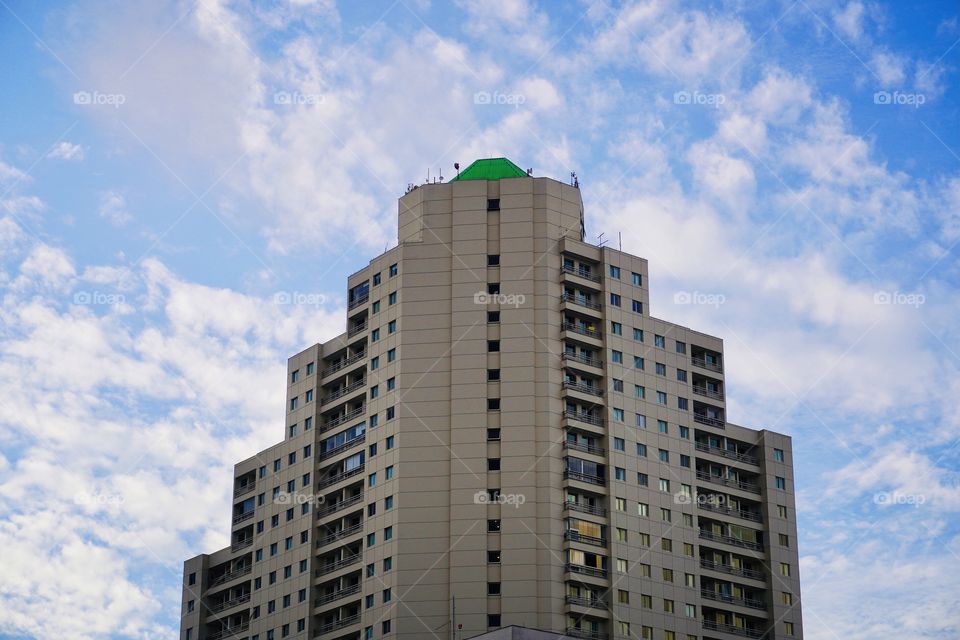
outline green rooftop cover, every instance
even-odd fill
[[[505,178],[526,177],[528,174],[518,166],[506,158],[501,157],[499,158],[479,159],[475,161],[462,171],[454,178],[450,181],[475,180],[496,180]]]

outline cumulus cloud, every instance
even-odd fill
[[[69,161],[74,160],[79,161],[84,159],[84,150],[82,146],[72,143],[66,141],[62,141],[53,147],[47,156],[48,158],[65,160]]]

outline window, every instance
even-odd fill
[[[393,479],[395,472],[394,474],[395,469],[393,465],[392,465],[385,467],[385,476],[387,480]]]
[[[615,335],[622,335],[622,324],[618,322],[611,321],[611,333]]]
[[[684,382],[688,381],[687,380],[687,373],[686,371],[681,369],[677,369],[676,372],[677,381]]]
[[[791,576],[791,571],[789,563],[780,563],[779,567],[780,571],[780,575],[787,577]]]
[[[624,384],[623,386],[623,380],[613,378],[612,380],[613,392],[623,393]]]
[[[696,579],[694,574],[686,573],[685,576],[685,586],[693,588],[697,587],[696,586]]]
[[[393,508],[394,504],[394,498],[392,495],[384,498],[384,510],[389,510]]]
[[[689,543],[683,543],[683,555],[689,557],[694,557],[695,549],[693,544]],[[694,585],[689,585],[692,586]]]
[[[792,605],[793,601],[792,594],[787,592],[781,592],[782,599],[782,603],[787,606]]]
[[[388,407],[385,412],[386,420],[390,420],[394,418],[395,416],[395,407]]]
[[[618,599],[618,603],[623,604],[629,604],[629,591],[618,589],[617,597]]]
[[[679,426],[678,428],[679,432],[679,436],[680,438],[689,439],[689,428],[685,426]]]
[[[665,340],[664,336],[655,334],[655,346],[659,348],[665,348]]]
[[[658,428],[658,432],[664,434],[668,434],[668,423],[662,419],[657,421]]]
[[[679,410],[689,410],[688,399],[683,397],[677,397],[677,405]]]
[[[615,509],[621,512],[625,512],[627,507],[626,499],[617,497],[615,500]]]
[[[774,448],[774,460],[779,462],[783,462],[784,460],[784,450]]]
[[[390,620],[386,620],[381,623],[382,630],[382,634],[389,634],[391,631],[392,626]]]
[[[379,422],[379,415],[377,414],[372,414],[370,417],[370,428],[373,429],[377,427]]]
[[[775,478],[776,484],[776,488],[778,489],[785,490],[786,488],[786,483],[785,478],[777,476]]]
[[[382,569],[384,573],[388,572],[392,570],[392,557],[386,557],[382,562]]]
[[[488,346],[488,352],[500,352],[500,340],[488,340],[487,344]]]
[[[610,278],[620,279],[620,267],[612,265],[610,265],[609,268]]]
[[[291,383],[295,383],[299,381],[299,377],[300,373],[299,370],[294,370],[291,374]]]
[[[371,547],[375,546],[376,542],[376,533],[374,532],[368,534],[366,538],[366,546]]]
[[[500,471],[501,467],[501,462],[500,458],[488,458],[487,463],[488,471]]]
[[[500,311],[487,311],[487,323],[500,323]]]
[[[788,516],[787,507],[782,505],[777,505],[778,511],[778,517],[786,519]]]
[[[691,468],[691,459],[689,455],[681,454],[680,457],[680,467]]]
[[[487,381],[496,381],[500,380],[500,369],[487,369]]]
[[[666,552],[672,552],[672,540],[668,538],[661,538],[661,549]]]
[[[647,445],[642,443],[636,443],[636,452],[638,456],[643,457],[647,457]]]
[[[396,332],[397,328],[397,320],[391,320],[388,324],[388,334],[392,334]]]
[[[389,526],[384,529],[384,540],[391,540],[393,537],[393,526]]]
[[[784,630],[786,635],[794,635],[794,627],[792,622],[784,622]]]
[[[619,408],[613,408],[613,417],[615,421],[620,422],[624,422],[624,410]]]
[[[487,256],[487,262],[488,266],[498,266],[500,263],[500,254],[491,254]]]
[[[669,479],[659,478],[659,490],[663,492],[668,492],[669,494],[670,488],[670,483]]]
[[[612,306],[621,307],[621,296],[617,294],[611,293],[610,296],[610,303]]]
[[[639,572],[641,577],[651,577],[651,565],[642,563],[639,564]]]
[[[641,594],[641,607],[647,609],[652,609],[652,596],[644,594]]]
[[[266,466],[263,466],[259,467],[259,476],[260,478],[264,478],[266,476],[267,472]]]
[[[501,595],[501,582],[487,582],[487,592],[489,596],[497,596]]]
[[[686,342],[677,341],[675,342],[676,348],[676,352],[682,354],[686,354]]]
[[[630,636],[630,623],[621,621],[618,624],[618,633],[623,636]]]
[[[297,425],[295,424],[289,427],[288,431],[289,433],[289,437],[295,437],[297,434]]]
[[[501,626],[501,614],[488,614],[487,619],[488,628],[495,628]]]
[[[643,342],[644,334],[643,330],[638,328],[633,328],[633,337],[635,341]]]
[[[501,519],[489,519],[487,522],[487,528],[488,532],[499,532],[501,529]]]
[[[655,371],[656,375],[666,376],[666,365],[662,363],[655,363]]]
[[[387,380],[387,389],[388,391],[393,390],[395,390],[396,386],[396,381],[395,377],[392,377]]]
[[[377,285],[381,284],[382,278],[381,274],[382,273],[378,272],[372,276],[372,282],[373,286],[377,286]]]
[[[625,451],[625,441],[623,438],[615,437],[614,440],[614,450],[621,451]]]
[[[376,456],[377,454],[378,447],[377,443],[374,443],[370,445],[368,449],[369,453],[368,454],[371,458]]]
[[[373,302],[371,308],[371,312],[372,314],[376,314],[380,312],[381,306],[381,302],[382,301],[378,300]]]
[[[195,601],[193,600],[189,600],[187,604],[187,611],[189,612],[193,612],[195,607]]]
[[[491,551],[487,550],[487,562],[491,564],[500,564],[501,560],[501,551],[497,550],[495,551]]]
[[[273,571],[268,574],[268,584],[275,584],[277,580],[277,575],[276,571]]]
[[[780,546],[789,548],[789,536],[786,534],[781,534],[783,533],[779,534],[779,542]]]
[[[665,463],[669,463],[669,451],[662,449],[658,449],[658,455],[659,461]]]
[[[684,611],[685,616],[689,618],[696,618],[696,609],[695,605],[685,604]]]
[[[314,374],[315,364],[312,362],[306,364],[306,375],[309,376]]]
[[[374,399],[378,397],[379,395],[379,389],[378,385],[373,385],[370,389],[369,395],[370,399]]]
[[[639,314],[643,314],[643,305],[642,301],[632,300],[632,311]]]
[[[396,359],[396,348],[393,348],[388,350],[387,355],[387,362],[394,362]]]
[[[369,577],[373,577],[375,574],[375,565],[373,564],[370,564],[366,565],[366,576]]]
[[[385,442],[385,446],[386,450],[391,450],[395,445],[395,436],[391,435],[386,438]]]
[[[367,515],[368,517],[372,517],[376,515],[376,503],[372,503],[367,505]]]
[[[389,277],[394,277],[398,275],[398,264],[394,264],[390,265],[389,267],[388,274],[389,272]]]
[[[487,199],[487,211],[500,211],[500,198],[494,199]]]
[[[500,398],[492,398],[487,400],[487,411],[500,411]]]
[[[612,355],[611,359],[613,363],[622,364],[623,360],[623,356],[622,351],[612,350]]]
[[[649,505],[645,503],[638,503],[638,515],[642,517],[649,517]]]
[[[379,356],[372,358],[370,362],[370,366],[371,370],[377,370],[379,367]]]
[[[616,558],[616,569],[618,573],[627,573],[628,569],[627,559]]]
[[[388,296],[388,305],[392,305],[396,304],[397,300],[397,292],[391,292]]]
[[[662,577],[665,582],[673,582],[673,569],[663,568],[662,571]]]
[[[641,414],[635,414],[635,423],[638,428],[646,428],[646,416]]]
[[[369,474],[368,479],[368,487],[372,488],[376,486],[377,479],[377,475],[375,471],[374,473]]]
[[[290,410],[296,410],[298,407],[298,399],[299,398],[295,397],[291,399],[290,400]]]
[[[501,436],[500,437],[500,432],[501,432],[500,428],[487,428],[487,441],[499,441]]]
[[[376,328],[371,331],[371,341],[374,342],[379,340],[380,338],[380,328]]]
[[[498,295],[500,292],[500,283],[488,283],[488,289],[487,293],[491,295]]]
[[[634,356],[634,368],[640,370],[644,370],[645,367],[644,362],[644,358],[639,356]]]
[[[626,477],[626,473],[625,468],[615,467],[615,479],[621,481],[625,481]]]
[[[649,482],[648,480],[648,476],[646,473],[638,472],[637,476],[638,478],[638,486],[648,486]]]
[[[667,405],[667,395],[665,392],[657,391],[656,394],[656,399],[657,403],[663,405]]]

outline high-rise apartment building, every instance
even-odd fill
[[[650,316],[647,260],[583,241],[583,206],[578,186],[532,176],[503,158],[476,161],[453,181],[412,187],[399,199],[399,244],[348,278],[346,332],[289,358],[283,441],[235,465],[229,547],[185,561],[181,640],[466,638],[509,625],[552,631],[574,638],[684,640],[802,637],[791,438],[728,423],[722,339]]]

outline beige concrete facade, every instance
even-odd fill
[[[236,466],[231,547],[185,562],[181,639],[267,638],[454,638],[453,600],[458,640],[510,625],[563,633],[570,637],[671,639],[802,638],[791,441],[788,436],[727,423],[722,340],[650,316],[646,259],[583,243],[580,189],[548,178],[520,177],[424,185],[411,190],[399,202],[399,244],[348,278],[347,332],[289,358],[284,441]]]

